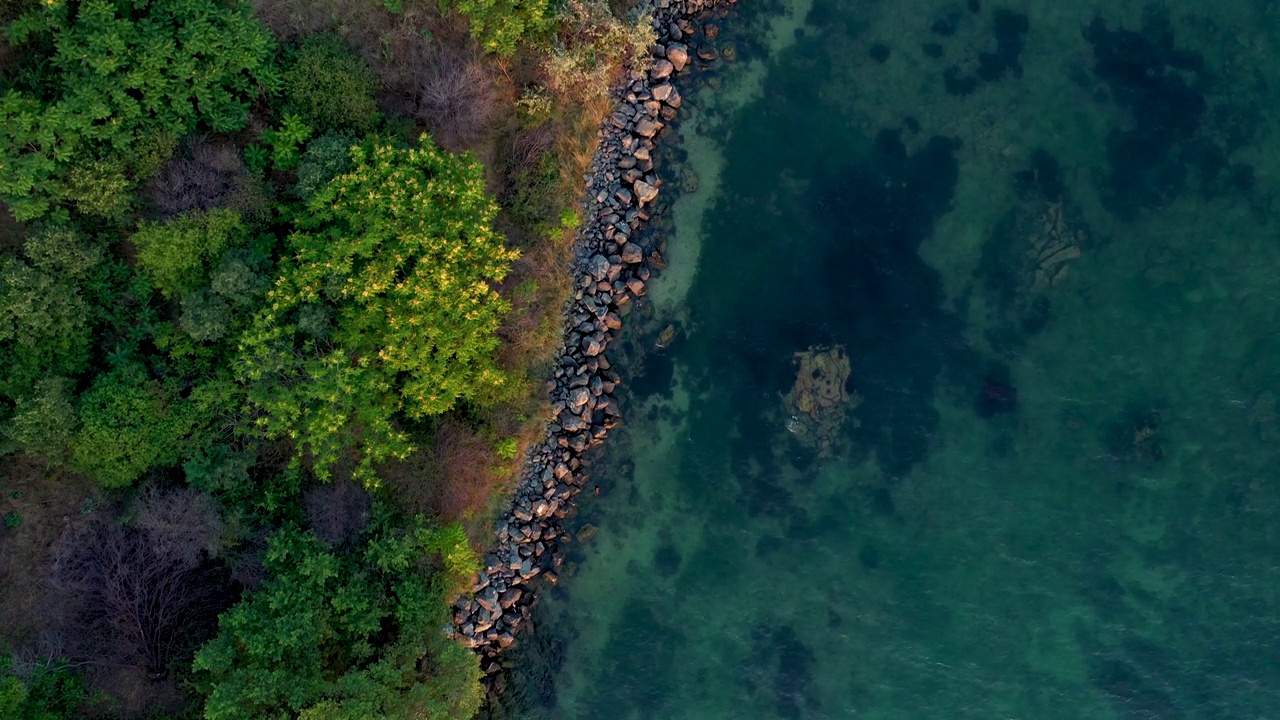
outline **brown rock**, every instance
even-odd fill
[[[642,180],[637,180],[633,187],[638,200],[642,203],[649,203],[658,197],[658,188],[651,184]]]
[[[688,47],[681,43],[671,43],[667,48],[666,56],[672,65],[675,71],[680,71],[688,64],[689,58]]]
[[[663,123],[659,121],[648,118],[643,118],[635,123],[635,133],[643,137],[650,138],[654,137],[663,127]]]
[[[637,264],[643,261],[643,251],[641,247],[634,243],[628,242],[621,247],[621,261],[628,264]]]

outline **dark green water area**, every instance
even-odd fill
[[[1143,720],[1280,718],[1280,211],[1280,4],[1271,1],[1183,2],[928,0],[745,0],[716,40],[723,59],[711,72],[685,79],[688,110],[665,145],[667,269],[633,315],[614,359],[631,383],[622,399],[626,422],[593,461],[600,494],[584,493],[564,578],[543,591],[534,626],[507,658],[508,716],[533,720],[1054,719]]]

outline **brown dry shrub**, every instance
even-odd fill
[[[428,53],[419,79],[414,116],[425,124],[439,143],[445,148],[456,151],[468,148],[488,132],[497,109],[498,97],[494,87],[494,81],[485,66],[483,58],[477,54],[439,48]]]
[[[315,486],[305,493],[303,503],[311,528],[315,535],[332,546],[341,546],[355,541],[367,525],[369,512],[372,505],[372,498],[362,485],[348,480]]]
[[[379,467],[378,473],[397,505],[411,513],[421,513],[447,521],[466,519],[484,509],[501,485],[502,475],[498,470],[501,466],[492,443],[462,421],[452,417],[443,418],[431,434],[415,439],[420,449],[404,460],[388,462]]]
[[[433,507],[441,518],[448,520],[460,519],[484,508],[497,488],[500,478],[495,469],[500,465],[492,444],[469,427],[452,419],[446,419],[438,428],[432,453],[433,460],[438,472],[436,488],[433,494]]]
[[[89,517],[82,512],[97,492],[93,483],[84,476],[50,468],[43,459],[18,454],[0,458],[0,516],[11,516],[22,519],[19,526],[0,530],[0,632],[6,645],[16,648],[33,645],[43,636],[49,636],[58,619],[57,598],[48,597],[44,581],[50,558],[50,551],[68,525],[82,522]]]
[[[429,59],[428,44],[434,44],[454,48],[473,48],[464,17],[458,12],[441,15],[438,3],[419,0],[406,0],[400,13],[389,12],[381,3],[371,0],[252,0],[255,15],[269,27],[281,42],[290,43],[320,32],[333,32],[359,53],[373,68],[384,93],[379,98],[384,113],[409,116],[413,113],[420,80],[426,63]]]

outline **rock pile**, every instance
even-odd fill
[[[851,394],[846,387],[851,373],[851,364],[843,346],[837,345],[833,347],[815,346],[793,355],[793,362],[797,369],[796,379],[791,390],[784,398],[784,406],[791,416],[786,427],[805,443],[816,447],[820,457],[825,457],[840,434],[847,410],[855,409],[862,401],[856,393]]]
[[[660,40],[651,49],[655,61],[647,72],[631,72],[630,81],[616,90],[616,109],[601,128],[602,140],[586,180],[587,215],[576,246],[575,272],[577,292],[565,310],[565,341],[556,364],[551,395],[555,414],[544,439],[531,453],[505,519],[497,530],[497,540],[474,584],[474,598],[465,598],[455,607],[453,630],[463,643],[490,659],[514,642],[517,628],[529,617],[535,579],[556,583],[562,559],[558,546],[568,537],[562,523],[585,479],[580,455],[602,441],[621,416],[612,395],[621,379],[604,354],[634,299],[644,295],[652,266],[662,267],[657,250],[646,250],[638,235],[663,187],[651,158],[657,138],[682,105],[681,95],[670,81],[708,46],[695,40],[714,35],[699,31],[702,13],[737,0],[653,0],[654,27]],[[489,662],[485,672],[496,672],[496,663]]]

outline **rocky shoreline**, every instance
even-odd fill
[[[576,297],[565,307],[565,342],[556,360],[551,396],[555,414],[543,440],[530,453],[507,515],[498,525],[496,542],[474,584],[474,597],[465,598],[454,608],[453,629],[461,642],[481,654],[488,675],[499,669],[494,657],[514,643],[517,629],[529,618],[537,582],[556,583],[563,558],[560,547],[569,538],[562,524],[586,478],[581,456],[587,449],[600,443],[621,418],[613,393],[622,380],[604,355],[635,300],[645,294],[652,267],[664,267],[659,251],[639,237],[664,184],[655,172],[652,154],[665,125],[675,118],[683,100],[670,79],[686,68],[715,59],[714,25],[703,27],[708,14],[737,0],[653,0],[654,27],[659,41],[650,49],[655,60],[646,72],[631,71],[629,80],[614,91],[615,110],[601,128],[601,142],[586,180],[586,214],[575,248]]]

